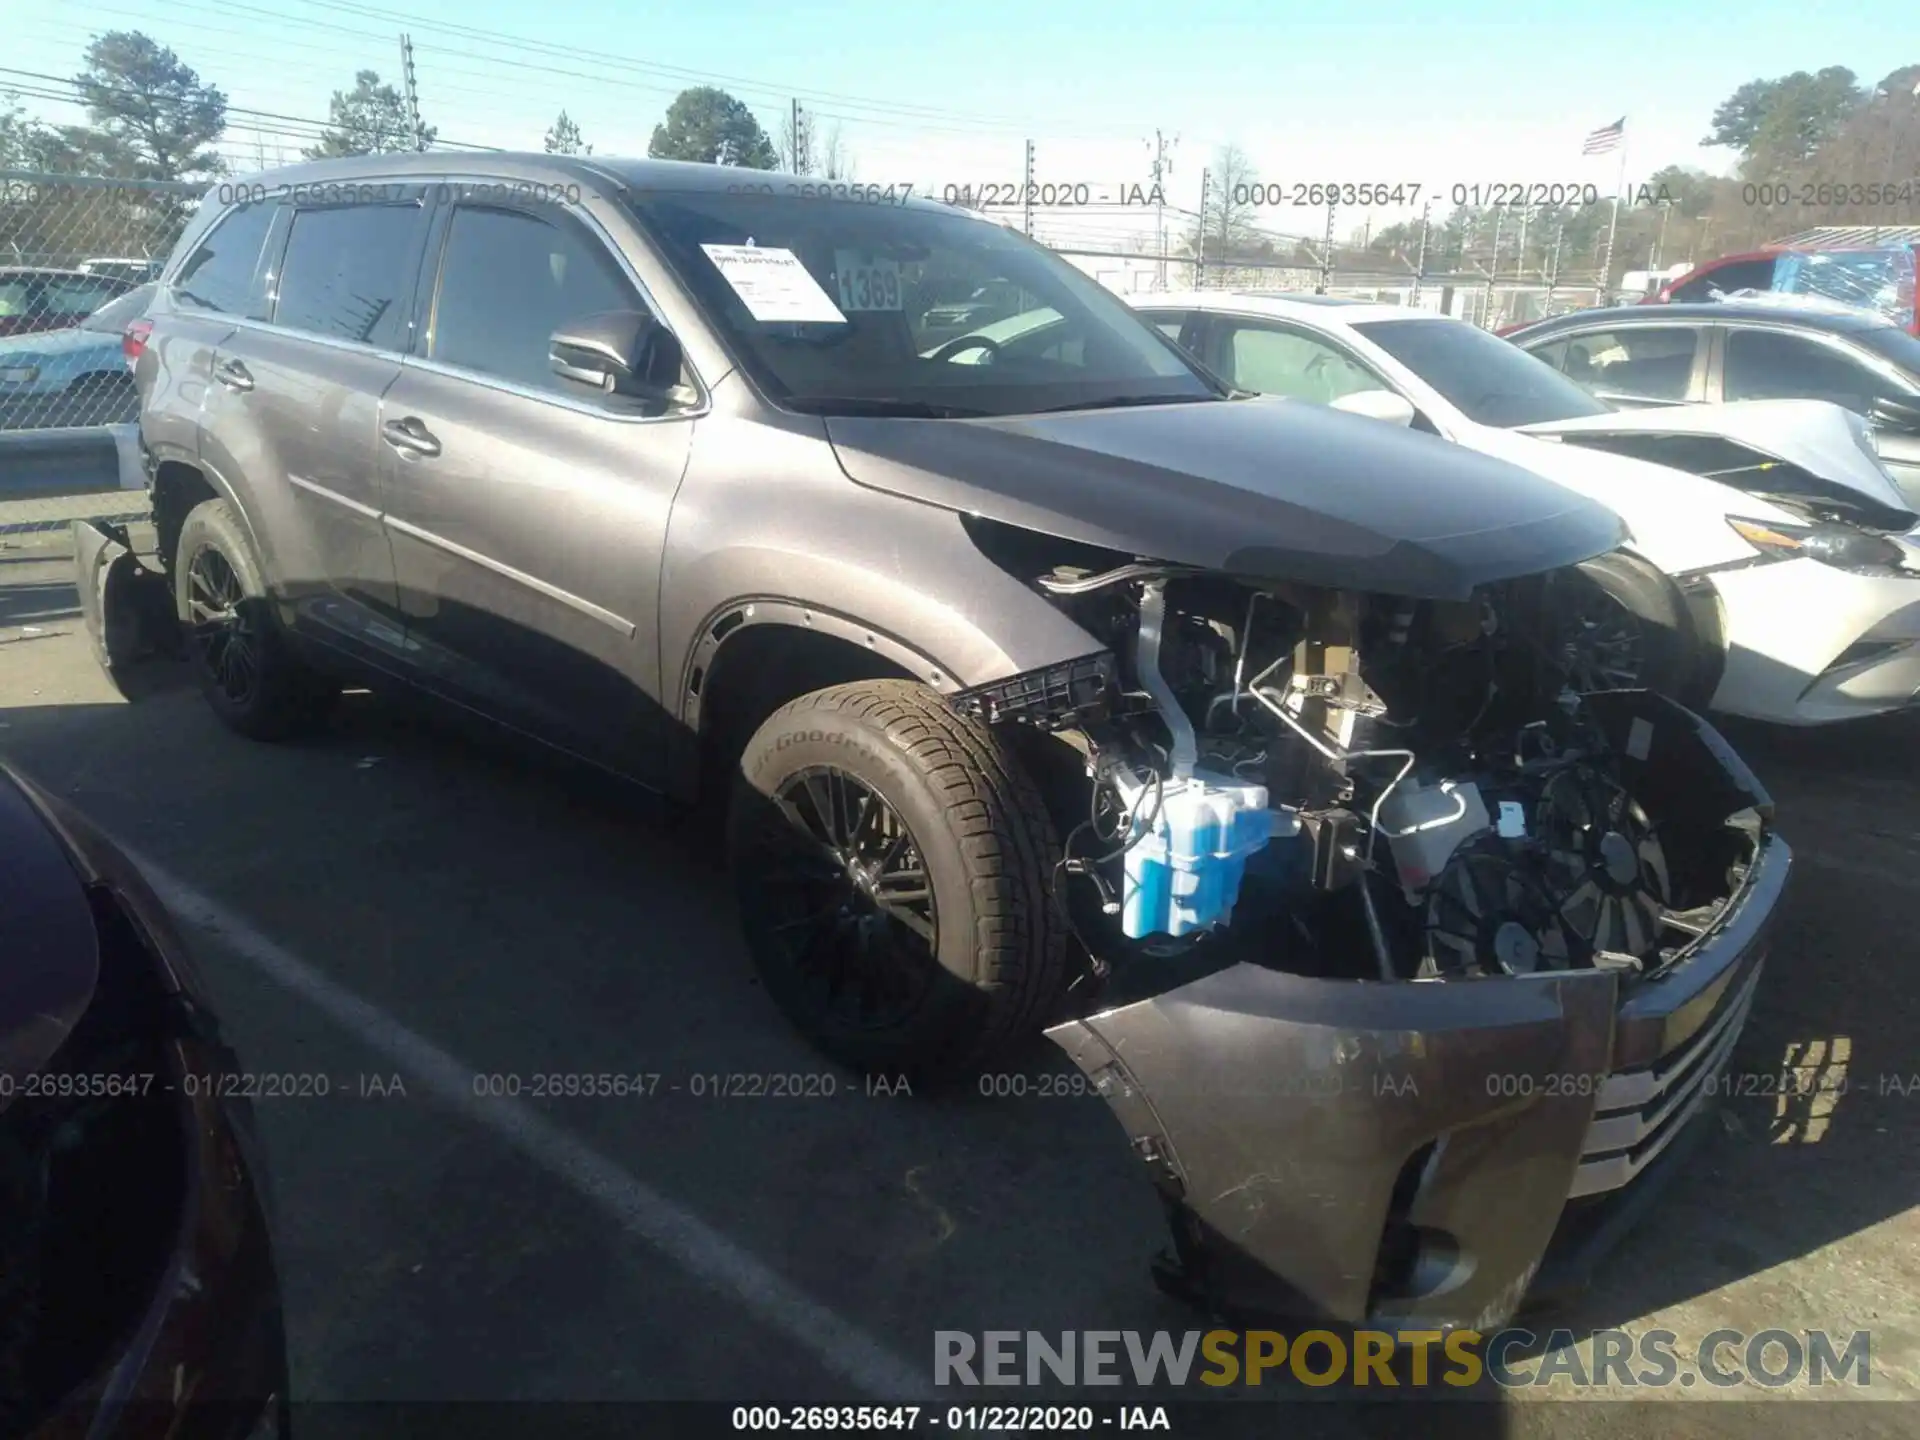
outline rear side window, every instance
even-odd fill
[[[454,212],[446,244],[433,316],[429,358],[530,387],[579,394],[552,372],[549,336],[565,324],[600,312],[641,309],[643,304],[607,251],[572,225],[557,224],[519,211],[463,206]]]
[[[416,204],[337,206],[296,211],[281,266],[273,323],[280,327],[392,349],[401,349],[405,330],[404,298],[414,263],[414,247],[423,213]]]
[[[1689,391],[1699,332],[1693,327],[1634,327],[1611,331],[1591,332],[1541,345],[1532,352],[1592,392],[1604,395],[1671,401],[1684,401]]]
[[[219,220],[191,253],[172,283],[175,299],[196,308],[225,314],[246,315],[262,250],[277,207],[268,203],[258,203],[237,208]]]

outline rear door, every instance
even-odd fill
[[[242,320],[221,343],[215,356],[202,442],[207,461],[234,478],[270,585],[294,628],[389,669],[406,658],[392,559],[381,521],[379,410],[382,395],[398,374],[427,230],[423,186],[387,187],[370,182],[343,188],[372,200],[284,207],[267,254],[268,320]]]
[[[423,335],[386,396],[381,415],[387,516],[410,643],[419,646],[423,680],[451,697],[563,748],[644,776],[658,761],[666,718],[659,707],[658,586],[669,510],[689,457],[695,408],[669,411],[586,390],[554,374],[547,341],[554,330],[591,314],[617,310],[659,311],[586,207],[489,202],[445,204],[433,230],[433,278],[422,299]]]

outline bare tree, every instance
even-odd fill
[[[841,126],[837,122],[827,134],[821,149],[819,172],[826,178],[832,180],[852,180],[856,178],[857,161],[845,142]]]
[[[1259,244],[1254,188],[1259,178],[1255,166],[1239,145],[1230,143],[1217,152],[1211,164],[1204,209],[1189,243],[1192,250],[1198,251],[1200,241],[1204,238],[1204,252],[1211,261],[1262,248]]]

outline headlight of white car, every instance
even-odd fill
[[[1906,566],[1907,551],[1899,544],[1886,536],[1841,523],[1803,525],[1729,517],[1728,523],[1744,539],[1763,552],[1787,558],[1804,557],[1853,573],[1884,576],[1911,573]]]
[[[40,372],[38,366],[28,365],[17,365],[8,367],[0,367],[0,383],[19,384],[31,383],[38,378]]]

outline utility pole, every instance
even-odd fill
[[[1505,208],[1496,207],[1494,211],[1495,221],[1492,240],[1492,249],[1488,270],[1481,322],[1482,328],[1491,329],[1494,323],[1495,283],[1500,253],[1501,234]]]
[[[1557,287],[1565,225],[1565,215],[1562,211],[1557,220],[1549,266],[1546,295],[1543,302],[1543,312],[1550,311],[1554,292]]]
[[[1662,202],[1660,224],[1649,259],[1649,272],[1658,272],[1661,253],[1664,247],[1664,239],[1671,210],[1671,202]]]
[[[1323,240],[1323,249],[1318,279],[1315,293],[1324,295],[1328,292],[1333,266],[1336,217],[1336,203],[1330,199],[1328,203],[1326,224]]]
[[[1162,132],[1156,129],[1153,145],[1154,158],[1151,168],[1153,192],[1155,196],[1156,226],[1159,259],[1157,280],[1159,290],[1164,292],[1168,289],[1167,262],[1167,240],[1164,191],[1165,181],[1172,171],[1172,165],[1168,153],[1170,145]],[[1176,146],[1179,140],[1177,135],[1170,144]]]
[[[1195,290],[1203,289],[1205,281],[1205,246],[1210,188],[1210,169],[1203,168],[1200,191],[1200,216],[1196,245]]]
[[[803,110],[796,96],[790,103],[789,163],[793,174],[808,175],[811,156],[810,138],[804,127],[811,123],[803,118]]]
[[[1423,203],[1419,244],[1417,254],[1414,282],[1412,290],[1412,304],[1417,307],[1421,301],[1430,229],[1430,219],[1431,199]]]
[[[413,54],[409,35],[402,33],[400,37],[404,94],[410,123],[413,130],[416,150],[424,152],[428,148],[424,124],[419,103]]]
[[[732,153],[733,143],[731,138],[724,138],[719,143],[716,154],[716,163],[724,166],[733,164]]]
[[[1034,183],[1035,157],[1034,142],[1030,139],[1025,142],[1025,153],[1023,199],[1023,228],[1026,235],[1031,237],[1033,230],[1032,200]]]

